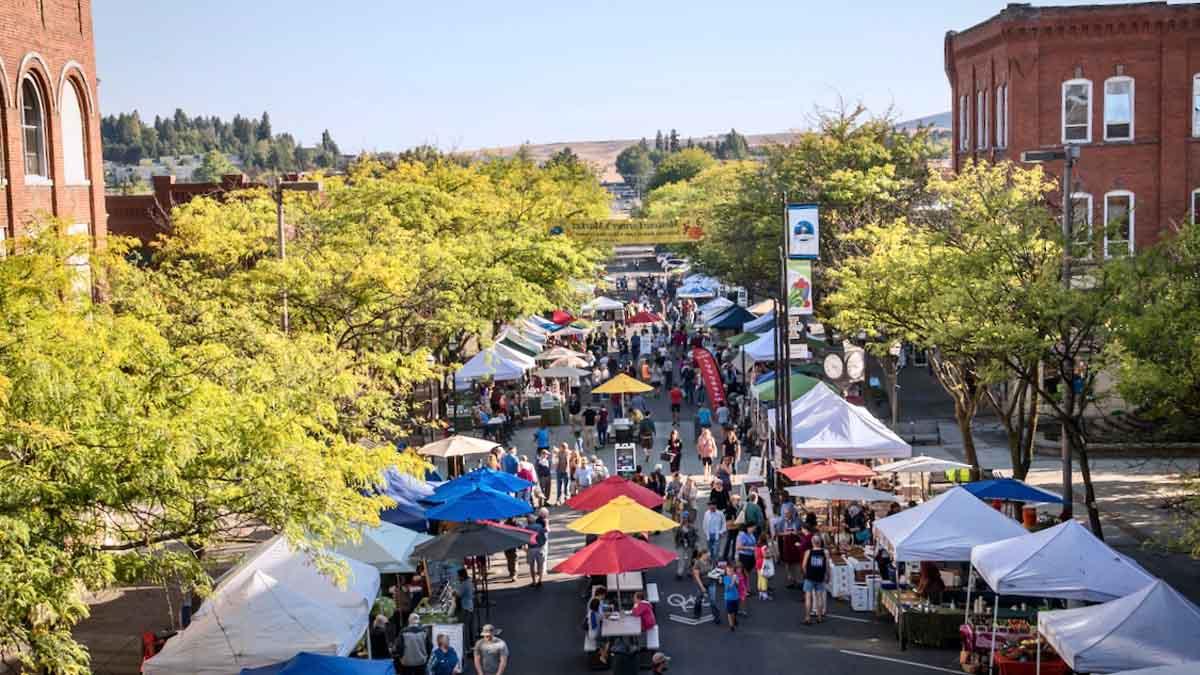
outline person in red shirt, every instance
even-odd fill
[[[677,384],[669,390],[670,406],[673,424],[678,425],[683,395],[682,389]]]
[[[653,629],[657,624],[653,606],[650,602],[646,600],[643,592],[639,591],[634,594],[634,605],[630,615],[639,617],[641,623],[642,643],[644,647],[647,633]]]

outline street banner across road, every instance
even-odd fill
[[[712,354],[706,349],[698,347],[693,349],[693,357],[696,362],[711,405],[716,408],[725,402],[725,392],[718,365]]]
[[[600,245],[619,245],[689,243],[703,238],[703,229],[695,224],[665,221],[634,219],[603,219],[605,220],[579,221],[565,223],[550,230],[589,244]]]
[[[788,204],[786,208],[788,232],[788,257],[817,258],[819,254],[819,210],[817,204]]]

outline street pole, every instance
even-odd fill
[[[1063,494],[1063,507],[1060,520],[1065,521],[1073,518],[1073,482],[1072,449],[1069,418],[1073,413],[1075,405],[1074,378],[1075,364],[1069,357],[1065,364],[1063,405],[1065,414],[1060,430]],[[1063,241],[1062,264],[1062,281],[1064,288],[1069,291],[1071,287],[1071,246],[1074,240],[1073,233],[1072,172],[1073,166],[1079,155],[1079,146],[1069,145],[1064,148],[1062,237]]]
[[[280,261],[286,261],[286,243],[283,190],[281,181],[273,193],[277,208],[277,248]],[[289,318],[288,297],[286,287],[282,293],[282,330],[286,336],[289,332]]]
[[[781,454],[781,468],[792,466],[794,460],[791,433],[790,382],[789,317],[787,278],[787,251],[788,233],[786,204],[788,195],[784,191],[781,196],[781,221],[782,240],[778,249],[780,271],[780,293],[777,305],[776,328],[776,379],[780,381],[778,386],[777,415],[781,428],[779,434],[782,443]]]

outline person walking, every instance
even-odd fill
[[[509,655],[509,649],[505,642],[496,636],[496,630],[492,624],[485,624],[481,630],[481,637],[475,644],[473,649],[475,672],[479,675],[503,675],[507,670]]]
[[[731,460],[731,466],[736,469],[742,453],[741,444],[738,438],[736,431],[733,427],[725,427],[725,436],[722,447],[723,451],[723,459]]]
[[[420,625],[420,617],[415,613],[409,616],[408,625],[402,630],[398,640],[401,646],[401,653],[399,661],[401,668],[399,672],[403,675],[426,675],[426,668],[429,658],[426,629]]]
[[[542,494],[542,501],[536,506],[545,506],[550,502],[552,473],[553,473],[550,454],[548,450],[540,450],[538,455],[537,462],[535,466],[537,481]]]
[[[718,547],[720,538],[725,531],[725,517],[723,512],[718,509],[718,504],[710,499],[703,520],[703,531],[705,536],[707,547],[707,551],[713,560],[717,559]]]
[[[698,534],[689,512],[685,511],[679,521],[679,527],[675,528],[674,539],[675,548],[677,553],[676,572],[676,580],[681,580],[686,570],[690,569],[692,561],[691,557],[698,543]]]
[[[756,569],[756,553],[757,541],[756,526],[747,523],[741,526],[736,538],[735,551],[737,562],[749,577],[750,571]],[[747,585],[753,585],[749,579]]]
[[[597,410],[589,405],[582,413],[583,427],[583,439],[585,451],[589,453],[594,453],[598,445],[598,436],[596,426],[598,415]]]
[[[675,426],[679,424],[680,412],[683,399],[683,392],[678,385],[670,386],[668,395],[670,403],[670,409],[672,416],[672,422]]]
[[[533,542],[528,546],[527,555],[527,562],[530,570],[531,588],[541,588],[543,580],[549,545],[548,536],[548,510],[543,507],[538,512],[536,517],[527,518],[527,529],[531,530],[534,534]]]
[[[741,591],[740,586],[741,581],[735,570],[731,566],[721,563],[723,570],[721,579],[727,620],[731,632],[736,631],[740,606]]]
[[[655,423],[652,418],[652,413],[647,410],[644,417],[638,426],[640,442],[645,456],[646,464],[650,461],[654,443],[655,433]]]
[[[677,427],[673,427],[667,440],[666,451],[670,456],[669,463],[669,472],[676,475],[680,470],[683,444]]]
[[[706,598],[712,609],[712,620],[715,625],[720,625],[720,617],[718,601],[717,586],[718,581],[711,576],[713,569],[712,556],[707,549],[699,548],[694,553],[691,568],[691,578],[697,590],[693,605],[693,618],[700,619],[702,612],[703,602]]]
[[[717,452],[716,442],[712,435],[711,430],[707,428],[703,428],[697,441],[697,453],[701,464],[703,468],[703,474],[706,480],[712,476],[712,465]]]
[[[436,637],[436,648],[432,651],[428,664],[428,675],[453,675],[459,666],[459,655],[450,644],[448,635],[439,632]]]
[[[726,519],[726,531],[720,558],[722,560],[732,562],[735,556],[737,536],[740,532],[740,528],[745,519],[739,519],[743,508],[740,494],[730,494],[729,502],[724,511]]]
[[[812,547],[806,552],[802,565],[804,572],[804,584],[806,615],[805,624],[819,623],[823,622],[826,614],[826,584],[830,576],[830,567],[828,555],[823,546],[822,536],[818,535],[812,538]]]
[[[571,475],[569,466],[570,460],[570,453],[564,443],[555,451],[554,458],[554,467],[556,486],[556,493],[557,503],[561,504],[565,502],[567,498],[567,489],[569,485]]]
[[[548,450],[550,446],[550,431],[545,421],[544,421],[539,424],[539,426],[535,432],[535,438],[536,448],[539,452],[544,449]]]
[[[453,587],[453,593],[456,599],[458,610],[458,621],[463,624],[464,630],[469,631],[473,630],[474,611],[475,607],[474,600],[475,589],[466,568],[459,568],[457,575],[458,581]]]
[[[609,643],[601,640],[601,630],[603,622],[603,614],[604,610],[601,598],[592,596],[588,603],[585,619],[586,630],[584,648],[587,653],[596,653],[597,660],[602,664],[608,664],[608,657]]]
[[[599,446],[602,447],[607,446],[609,435],[609,413],[607,407],[601,407],[598,413],[596,424],[596,429]]]
[[[768,535],[764,532],[759,535],[757,545],[755,549],[755,573],[757,580],[757,588],[759,595],[759,600],[766,600],[770,599],[769,579],[774,575],[774,562],[770,557],[768,545]]]

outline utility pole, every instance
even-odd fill
[[[781,196],[781,225],[782,239],[778,250],[779,258],[779,298],[776,304],[776,378],[779,383],[777,387],[776,416],[779,427],[778,435],[782,444],[781,451],[781,463],[784,468],[792,465],[794,460],[791,433],[790,381],[789,316],[787,278],[787,252],[788,232],[787,209],[787,195],[785,191]]]
[[[1073,233],[1072,170],[1080,155],[1079,145],[1065,145],[1062,149],[1046,151],[1026,151],[1021,154],[1022,161],[1034,163],[1057,160],[1063,161],[1062,193],[1062,220],[1061,224],[1062,242],[1061,279],[1064,289],[1071,290],[1071,246],[1074,240]],[[1065,521],[1073,517],[1073,479],[1071,429],[1070,417],[1074,415],[1076,403],[1075,390],[1075,364],[1068,349],[1061,385],[1063,389],[1063,400],[1062,407],[1065,414],[1060,429],[1060,447],[1062,470],[1062,490],[1063,504],[1061,519]]]
[[[284,193],[288,191],[305,192],[320,192],[322,187],[320,181],[294,181],[276,180],[275,185],[271,192],[272,196],[276,203],[277,223],[277,248],[278,256],[281,261],[286,260],[286,239],[284,209]],[[282,293],[281,303],[282,307],[281,326],[285,335],[289,334],[290,326],[288,298],[286,288]]]

